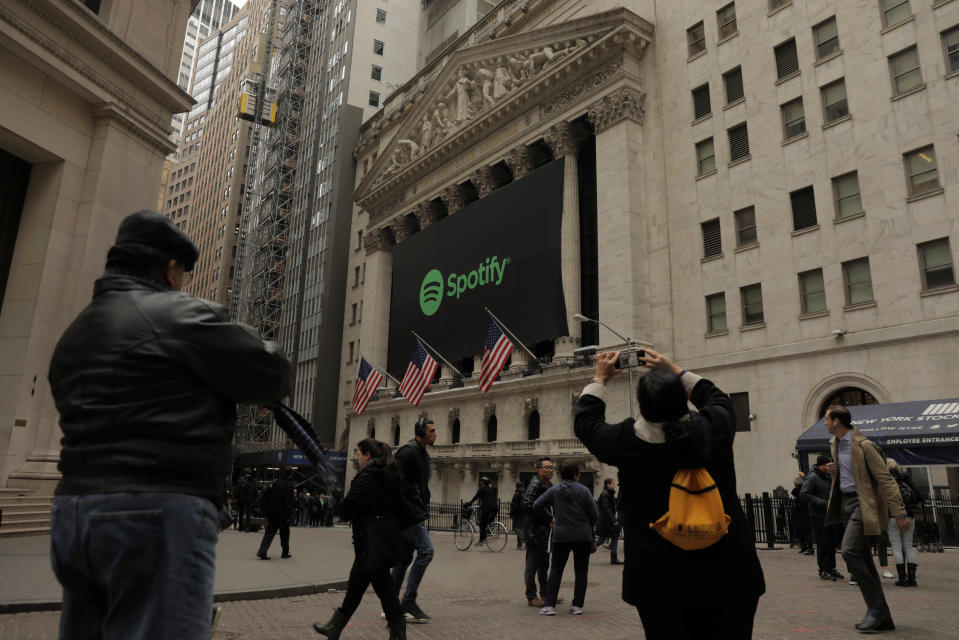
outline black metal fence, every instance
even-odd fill
[[[427,521],[427,526],[430,531],[453,531],[458,525],[464,511],[465,501],[457,502],[430,502],[430,515]],[[510,516],[510,502],[499,500],[498,505],[498,513],[495,519],[504,524],[509,531],[513,531],[513,522]]]

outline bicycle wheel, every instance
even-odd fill
[[[467,550],[473,543],[473,533],[470,526],[467,522],[461,522],[460,524],[454,532],[453,540],[456,547],[461,551]]]
[[[496,552],[502,551],[506,546],[508,539],[508,532],[504,524],[497,522],[493,522],[488,525],[487,532],[486,545],[488,550]]]

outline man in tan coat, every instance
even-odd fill
[[[897,526],[904,532],[911,528],[896,482],[889,473],[884,459],[877,446],[852,426],[850,413],[844,406],[832,405],[827,409],[824,419],[826,428],[833,437],[830,442],[833,461],[825,470],[833,476],[825,521],[826,525],[842,522],[845,530],[840,550],[851,575],[855,577],[867,606],[866,616],[855,627],[861,634],[896,629],[883,593],[879,574],[872,559],[869,536],[878,536],[888,525],[890,515],[896,518]]]

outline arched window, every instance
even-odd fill
[[[460,442],[460,422],[459,418],[455,418],[451,426],[451,443],[455,444]]]
[[[533,410],[528,417],[528,440],[536,440],[540,438],[540,415],[538,410]]]
[[[870,405],[879,404],[875,397],[867,391],[857,387],[844,387],[832,393],[821,406],[819,412],[819,418],[823,417],[827,408],[832,405],[853,406]]]
[[[400,442],[400,426],[396,425],[394,428],[393,437],[393,446],[399,446]]]
[[[487,428],[487,442],[495,442],[497,438],[497,419],[495,415],[491,415],[488,421]]]

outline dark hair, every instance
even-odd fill
[[[565,481],[567,480],[572,481],[579,473],[579,464],[575,461],[567,461],[562,464],[559,470],[561,479]]]
[[[614,480],[613,478],[607,478],[605,479],[604,480],[604,488],[608,488],[610,485]]]
[[[433,420],[425,416],[423,416],[416,421],[414,428],[414,432],[415,436],[420,437],[425,437],[428,424],[435,424]]]
[[[852,428],[851,423],[851,415],[848,409],[841,405],[831,405],[826,409],[826,414],[832,418],[838,420],[845,428],[850,429]]]
[[[820,454],[817,458],[816,463],[816,467],[821,466],[833,462],[832,456],[829,454],[823,453],[825,454]]]
[[[366,454],[371,454],[371,461],[383,465],[386,469],[396,480],[402,484],[403,478],[401,473],[396,463],[391,449],[387,444],[372,438],[366,438],[357,443],[357,449]]]
[[[649,422],[674,422],[688,413],[687,394],[679,376],[671,372],[660,369],[654,369],[647,372],[639,381],[637,385],[637,399],[642,417]]]
[[[543,464],[544,461],[548,461],[552,462],[552,460],[549,456],[545,456],[537,459],[535,463],[535,468],[541,468]]]
[[[120,272],[144,278],[159,280],[163,277],[159,275],[163,273],[170,261],[177,259],[155,248],[146,245],[132,244],[113,245],[108,251],[106,267],[107,271]]]

